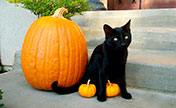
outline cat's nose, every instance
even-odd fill
[[[125,46],[126,44],[125,43],[121,43],[121,46]]]

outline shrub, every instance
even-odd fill
[[[88,2],[88,0],[5,0],[11,3],[15,3],[15,6],[21,6],[26,9],[28,9],[33,13],[36,15],[38,15],[38,17],[43,16],[48,16],[53,15],[56,10],[57,9],[63,7],[67,8],[69,12],[68,13],[64,15],[64,17],[69,18],[77,14],[83,15],[82,14],[83,11],[87,11],[91,9],[92,8]]]
[[[0,100],[2,100],[2,93],[3,93],[1,89],[0,91]],[[4,106],[4,104],[0,104],[0,108],[3,106]]]

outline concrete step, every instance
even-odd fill
[[[85,12],[84,11],[83,16],[76,16],[71,19],[76,22],[78,25],[83,26],[96,26],[97,28],[101,28],[105,23],[109,24],[115,27],[116,26],[120,26],[124,24],[130,19],[132,19],[132,26],[133,28],[138,27],[176,27],[176,9],[150,9],[146,10],[128,10],[124,11],[120,10],[116,11],[91,11]]]
[[[146,88],[150,89],[163,91],[170,92],[175,92],[176,94],[176,83],[175,85],[176,79],[176,55],[176,51],[172,51],[152,50],[148,50],[134,49],[130,48],[129,50],[129,54],[128,59],[126,70],[127,74],[127,84],[132,87],[139,87]],[[21,66],[21,53],[19,50],[15,55],[15,62],[13,67],[15,70],[22,71]],[[91,54],[93,50],[94,49],[90,48],[88,49],[89,53],[89,59],[91,55]]]
[[[175,85],[176,80],[175,75],[176,77],[176,52],[174,51],[164,51],[158,50],[160,51],[152,50],[141,50],[129,49],[129,54],[128,61],[126,69],[127,75],[127,81],[130,86],[137,87],[143,87],[153,89],[162,90],[160,91],[175,92],[176,94],[176,83]]]
[[[174,28],[155,27],[140,27],[138,28],[131,28],[132,36],[132,42],[130,46],[130,48],[146,49],[157,50],[176,50],[175,46],[176,44],[176,36],[175,31],[176,33],[176,27]],[[104,41],[105,35],[103,29],[103,27],[99,28],[96,28],[96,26],[91,26],[87,27],[81,27],[82,30],[85,35],[87,42],[88,46],[93,47]]]
[[[85,12],[83,16],[76,16],[71,19],[79,24],[83,31],[86,38],[89,51],[89,57],[93,50],[96,46],[104,41],[103,23],[107,23],[113,27],[120,26],[126,23],[128,19],[132,19],[132,30],[133,40],[130,46],[129,50],[129,54],[127,66],[127,84],[132,87],[139,87],[175,93],[176,91],[176,85],[173,83],[176,82],[176,78],[173,76],[176,76],[176,62],[175,64],[176,58],[176,47],[175,49],[176,41],[175,35],[176,29],[176,9],[159,9],[155,10],[143,10],[121,11],[103,11]],[[20,51],[15,55],[14,69],[21,70],[21,66],[20,59],[21,56]]]
[[[176,83],[175,85],[176,80],[175,75],[176,77],[176,51],[170,51],[152,50],[147,50],[133,49],[129,49],[129,54],[127,62],[126,70],[127,76],[127,84],[132,87],[139,87],[146,88],[150,89],[176,93]],[[91,55],[93,50],[94,49],[89,49],[89,59]]]
[[[81,28],[82,29],[88,43],[88,46],[95,46],[103,41],[104,41],[104,35],[103,26],[104,24],[108,24],[112,26],[112,27],[116,27],[124,25],[130,18],[131,20],[131,26],[133,38],[133,41],[129,48],[147,49],[152,50],[176,50],[174,44],[176,44],[176,34],[175,36],[176,28],[176,18],[175,20],[176,14],[176,9],[155,9],[149,10],[151,9],[147,10],[141,10],[111,11],[92,11],[85,12],[84,11],[83,16],[76,16],[71,19],[78,24]]]
[[[133,99],[129,100],[126,100],[118,96],[112,98],[108,98],[106,102],[102,103],[97,101],[96,97],[90,98],[84,98],[80,96],[79,96],[78,92],[66,95],[59,95],[53,92],[47,91],[43,91],[37,90],[31,87],[26,81],[21,71],[12,71],[2,74],[0,74],[0,89],[2,89],[4,93],[3,94],[3,100],[0,102],[5,104],[5,107],[2,108],[84,108],[93,108],[97,107],[106,108],[117,108],[117,106],[120,108],[176,108],[176,94],[174,93],[166,93],[155,91],[148,90],[144,89],[137,89],[129,87],[128,86],[128,91],[133,95]]]

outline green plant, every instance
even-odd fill
[[[2,100],[2,93],[3,93],[1,89],[0,91],[0,100]],[[3,106],[4,106],[4,104],[0,104],[0,108]]]
[[[4,71],[3,66],[0,65],[1,69],[0,70],[0,74],[3,73],[7,72],[7,70],[5,70]]]
[[[87,11],[92,8],[88,2],[88,0],[5,0],[11,3],[15,3],[15,6],[21,6],[26,9],[28,9],[33,13],[36,15],[41,16],[49,16],[53,15],[56,10],[57,9],[63,7],[67,8],[69,12],[63,16],[66,18],[69,18],[77,14],[83,15],[82,14],[83,11]]]

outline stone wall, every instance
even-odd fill
[[[31,24],[37,17],[34,15],[28,10],[26,10],[20,7],[15,7],[14,4],[11,4],[7,2],[4,0],[0,0],[0,16],[1,14],[0,21],[0,46],[1,50],[0,51],[1,55],[2,65],[8,66],[12,66],[14,61],[14,54],[17,50],[21,50],[23,41],[24,38],[27,30]]]

